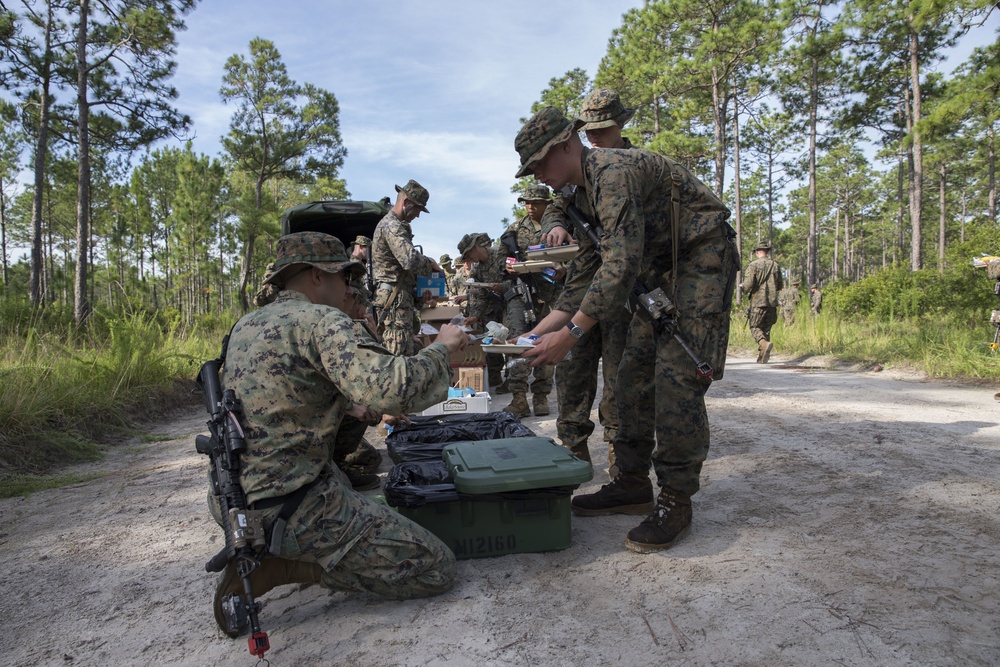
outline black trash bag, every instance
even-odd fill
[[[427,503],[449,502],[458,500],[459,496],[448,470],[443,460],[438,461],[406,462],[395,465],[390,469],[384,487],[384,493],[387,503],[392,506],[413,509],[420,507]]]
[[[512,413],[500,411],[480,414],[461,414],[419,417],[411,418],[412,424],[408,426],[403,424],[395,428],[386,438],[387,451],[391,460],[396,463],[411,461],[432,461],[441,460],[443,445],[455,442],[488,440],[505,438],[534,437],[535,433],[521,422]]]

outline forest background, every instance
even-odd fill
[[[178,110],[172,82],[177,31],[197,12],[195,0],[0,1],[0,279],[0,491],[5,495],[67,480],[47,474],[66,463],[100,456],[102,446],[140,427],[144,420],[180,406],[198,407],[191,383],[201,361],[215,356],[222,335],[247,308],[280,233],[280,211],[305,201],[351,197],[341,173],[345,155],[336,93],[291,79],[273,42],[256,37],[219,72],[220,96],[234,109],[220,155],[197,154],[187,140],[191,120]],[[934,375],[990,382],[1000,379],[992,312],[998,305],[995,284],[972,261],[982,254],[1000,254],[996,184],[996,134],[1000,110],[1000,40],[992,35],[947,77],[934,69],[951,46],[980,32],[996,6],[983,0],[852,0],[847,2],[650,0],[622,15],[594,78],[578,67],[554,77],[525,116],[550,103],[573,117],[593,87],[613,87],[637,113],[624,133],[634,144],[676,158],[722,196],[731,209],[746,265],[758,240],[769,240],[788,279],[801,278],[804,294],[794,326],[777,325],[773,338],[781,354],[821,355],[864,364],[913,364]],[[731,339],[733,349],[753,347],[741,315],[739,295]],[[817,283],[824,292],[823,312],[811,316],[805,286]],[[29,247],[28,258],[10,263],[11,248]],[[502,225],[524,213],[514,207]]]

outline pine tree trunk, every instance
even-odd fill
[[[87,29],[89,9],[89,0],[80,0],[80,11],[77,47],[78,88],[77,92],[78,114],[78,187],[77,216],[77,259],[74,298],[74,320],[78,326],[83,325],[91,314],[91,305],[87,293],[87,285],[89,258],[90,167],[89,148],[89,125],[87,51]]]

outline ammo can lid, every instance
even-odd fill
[[[569,450],[544,437],[524,437],[450,443],[443,448],[443,457],[458,491],[467,494],[484,494],[553,487],[576,486],[593,478],[593,470],[591,464],[574,457]]]

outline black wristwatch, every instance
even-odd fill
[[[578,326],[571,321],[569,321],[565,327],[570,331],[571,335],[574,339],[579,340],[585,333],[584,329]]]

